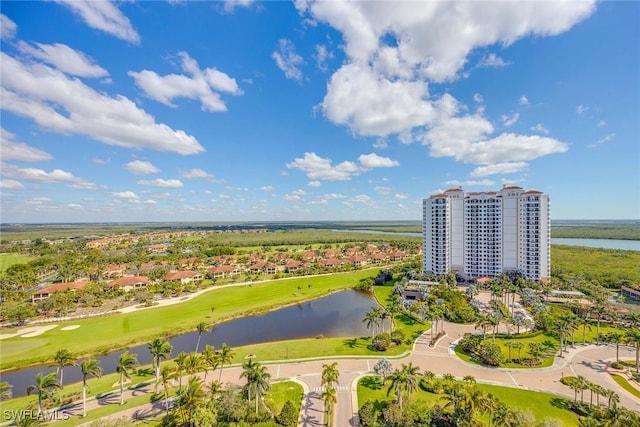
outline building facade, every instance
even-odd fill
[[[549,196],[534,190],[526,191],[518,186],[505,186],[499,191],[465,193],[461,188],[447,190],[423,200],[423,272],[430,274],[443,275],[453,270],[466,279],[474,279],[480,277],[492,277],[511,271],[520,271],[527,279],[546,282],[550,279],[550,229]]]

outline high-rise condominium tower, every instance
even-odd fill
[[[492,277],[511,271],[520,271],[527,279],[546,282],[550,277],[550,229],[549,196],[534,190],[526,191],[516,186],[505,186],[499,191],[463,193],[462,188],[451,189],[423,200],[423,272],[430,274],[443,275],[453,270],[466,279],[474,279],[480,277]]]

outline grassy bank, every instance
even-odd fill
[[[211,290],[195,298],[178,304],[105,317],[60,322],[56,322],[57,327],[34,337],[17,337],[0,340],[0,352],[3,356],[0,365],[2,370],[46,362],[50,361],[57,350],[65,348],[78,357],[104,353],[146,342],[154,337],[162,335],[171,336],[194,330],[196,324],[203,321],[213,324],[236,317],[254,314],[303,301],[313,299],[336,291],[354,286],[360,279],[377,274],[377,269],[340,274],[311,277],[304,277]],[[63,330],[63,328],[76,325],[80,327],[72,330]],[[15,332],[16,329],[3,330],[3,334]]]

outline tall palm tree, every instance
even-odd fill
[[[398,405],[402,410],[403,402],[403,388],[407,393],[407,400],[410,400],[411,392],[417,388],[417,379],[418,367],[414,367],[411,362],[408,365],[402,364],[400,369],[396,369],[389,378],[391,382],[387,392],[387,396],[392,389],[395,392]]]
[[[176,364],[178,379],[179,377],[179,390],[183,389],[182,388],[182,376],[183,374],[186,370],[186,365],[187,353],[185,352],[180,352],[174,360]]]
[[[509,427],[517,427],[519,421],[516,414],[514,410],[502,402],[498,402],[491,418],[492,421],[495,425]]]
[[[338,384],[339,376],[339,371],[337,368],[337,362],[334,362],[328,365],[326,364],[322,364],[323,370],[321,375],[322,381],[322,385],[325,386],[332,387]]]
[[[333,418],[333,409],[337,401],[337,392],[335,388],[331,387],[327,387],[322,394],[322,400],[323,398],[326,414],[326,423],[327,427],[331,427],[333,423],[332,424]]]
[[[64,367],[69,366],[77,366],[77,362],[69,350],[65,349],[61,349],[56,352],[54,359],[55,363],[49,366],[50,367],[56,366],[56,373],[59,379],[60,386],[59,393],[59,401],[61,402],[62,398]]]
[[[129,353],[129,351],[125,351],[120,355],[118,365],[116,368],[116,372],[119,374],[120,394],[120,405],[124,405],[124,382],[125,378],[129,379],[131,378],[131,374],[139,364],[135,353]]]
[[[62,388],[57,378],[57,374],[54,372],[45,375],[41,372],[36,374],[35,380],[35,384],[31,385],[27,387],[26,392],[29,396],[32,392],[36,392],[38,395],[38,415],[43,413],[42,401],[45,396],[51,398],[53,390]]]
[[[620,401],[620,397],[619,396],[615,391],[611,390],[606,390],[605,395],[606,398],[607,396],[608,404],[608,408],[611,408],[612,405],[616,405]]]
[[[82,393],[83,407],[83,417],[86,417],[86,411],[87,385],[87,381],[88,377],[101,377],[103,370],[101,366],[99,361],[94,359],[88,359],[80,363],[83,380],[83,389]]]
[[[247,383],[248,398],[251,399],[251,390],[254,390],[255,406],[256,415],[258,412],[258,404],[264,393],[270,391],[270,384],[271,374],[268,372],[266,367],[251,359],[243,364],[243,371],[240,376],[240,378],[246,377]]]
[[[223,343],[220,349],[217,353],[218,360],[220,369],[219,378],[219,382],[221,381],[221,377],[223,368],[225,364],[229,364],[232,361],[235,354],[233,350],[225,343]]]
[[[475,329],[482,329],[483,333],[483,341],[486,340],[486,336],[487,328],[492,325],[491,324],[488,318],[488,315],[483,313],[478,313],[476,317]]]
[[[148,348],[152,357],[152,363],[154,368],[156,381],[155,386],[155,393],[157,393],[158,386],[160,378],[160,369],[161,359],[166,359],[169,357],[172,350],[172,346],[169,341],[163,338],[157,338],[148,343]]]
[[[206,394],[202,386],[202,381],[196,377],[191,377],[183,390],[179,391],[176,400],[177,411],[178,415],[183,421],[181,425],[186,426],[195,426],[193,417],[196,409],[205,400]]]
[[[374,308],[370,311],[366,312],[363,319],[363,323],[367,323],[366,324],[367,329],[371,329],[372,331],[372,339],[375,337],[376,327],[378,320],[378,318],[375,312],[375,308]]]
[[[202,356],[204,360],[208,367],[213,371],[219,367],[219,361],[216,355],[215,347],[211,345],[207,344],[202,352]],[[208,372],[208,368],[205,372],[204,380],[206,381],[206,379]]]
[[[204,322],[199,322],[196,326],[196,331],[198,334],[198,336],[195,351],[197,354],[199,347],[202,333],[210,331],[209,330],[209,326]]]
[[[611,343],[615,343],[616,347],[616,363],[619,363],[619,346],[622,341],[625,337],[622,333],[616,330],[612,331],[612,332],[605,334],[603,338],[605,342]]]
[[[160,377],[163,387],[164,393],[165,409],[168,416],[169,410],[169,405],[168,398],[169,396],[168,389],[171,381],[175,379],[178,375],[177,366],[173,365],[163,365],[160,372]]]
[[[185,361],[185,367],[188,374],[192,377],[202,370],[206,369],[206,363],[204,359],[201,354],[194,352],[188,354]]]
[[[636,367],[636,371],[640,373],[640,329],[636,328],[631,328],[626,331],[624,339],[626,343],[631,345],[631,346],[635,347],[636,353],[635,357]]]

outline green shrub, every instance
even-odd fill
[[[377,351],[386,351],[391,345],[391,337],[389,333],[385,332],[379,334],[374,337],[372,345]]]

